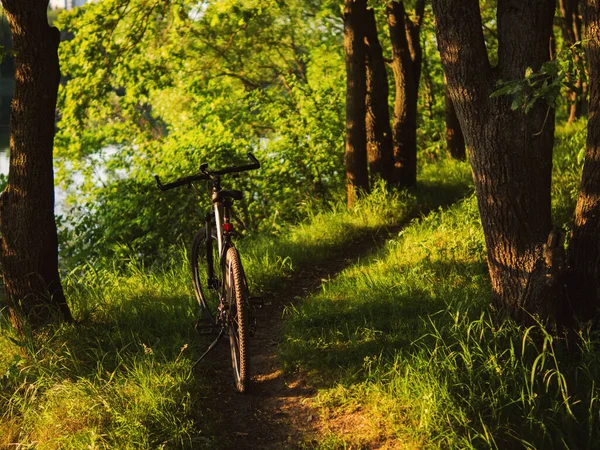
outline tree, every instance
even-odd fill
[[[548,58],[555,5],[554,0],[533,0],[526,2],[515,0],[498,0],[497,9],[498,43],[498,64],[493,68],[489,61],[483,34],[478,0],[451,1],[447,0],[434,0],[433,5],[439,49],[447,78],[450,97],[455,107],[465,138],[473,171],[474,181],[487,249],[488,266],[496,305],[519,319],[527,319],[524,310],[546,316],[558,306],[549,304],[556,296],[558,274],[560,265],[561,239],[552,229],[550,196],[554,123],[554,110],[544,101],[538,101],[528,110],[511,108],[511,99],[506,96],[490,97],[497,89],[497,81],[521,80],[529,70],[537,71]]]
[[[344,160],[346,169],[348,206],[353,207],[360,192],[367,192],[369,188],[366,141],[366,126],[365,122],[366,112],[366,77],[363,15],[366,9],[366,0],[345,0],[344,9],[344,43],[347,79],[346,104],[346,146]]]
[[[600,2],[596,0],[585,0],[583,7],[585,37],[588,42],[586,46],[586,57],[588,61],[590,87],[588,131],[584,164],[576,209],[572,236],[569,245],[567,256],[568,299],[574,312],[584,319],[593,318],[600,306],[600,78],[600,47]]]
[[[393,181],[393,171],[394,165],[393,146],[388,103],[389,90],[387,74],[382,50],[378,37],[374,9],[364,9],[364,21],[366,56],[366,115],[367,147],[370,177],[378,176],[385,181],[387,185],[391,185]]]
[[[60,75],[57,51],[60,40],[59,30],[48,25],[47,14],[48,0],[4,0],[3,3],[12,33],[16,73],[14,98],[11,106],[10,157],[8,183],[0,198],[0,232],[2,236],[0,247],[0,262],[13,325],[20,329],[24,317],[35,327],[52,321],[58,311],[67,320],[73,319],[65,299],[58,271],[58,243],[54,212],[53,143],[56,101]]]
[[[403,1],[393,1],[388,4],[387,13],[392,51],[392,65],[395,82],[394,122],[392,130],[395,165],[396,170],[394,176],[395,182],[402,187],[409,187],[416,184],[417,154],[416,139],[418,90],[420,78],[422,58],[422,53],[420,41],[420,32],[425,4],[424,0],[418,0],[415,9],[415,19],[411,20],[406,14]]]

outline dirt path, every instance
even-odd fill
[[[278,347],[282,341],[283,313],[286,305],[294,304],[311,293],[320,289],[322,279],[332,278],[346,267],[380,247],[400,227],[365,236],[351,244],[344,252],[333,256],[326,263],[296,272],[279,291],[264,297],[265,306],[257,313],[257,333],[251,340],[251,367],[253,384],[249,392],[245,394],[237,394],[233,387],[228,342],[223,342],[209,358],[209,363],[197,371],[204,376],[215,381],[211,387],[212,396],[206,400],[206,406],[213,415],[220,418],[215,430],[216,440],[215,447],[219,449],[247,449],[260,450],[305,448],[319,439],[319,412],[311,408],[309,400],[316,395],[316,390],[307,383],[305,375],[301,373],[284,374],[278,364],[277,357]]]

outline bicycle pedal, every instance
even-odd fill
[[[216,329],[215,325],[214,325],[210,319],[204,319],[202,318],[197,321],[195,326],[196,330],[199,334],[204,335],[212,334]]]
[[[250,305],[253,307],[258,309],[263,307],[264,306],[264,302],[262,297],[250,297],[249,300]]]

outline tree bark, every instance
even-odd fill
[[[344,161],[346,170],[348,203],[348,207],[352,207],[356,201],[358,195],[362,192],[367,192],[369,188],[366,141],[366,126],[365,122],[366,112],[366,76],[363,19],[362,13],[366,10],[366,0],[345,0],[344,15],[344,43],[347,78],[346,107],[346,144]]]
[[[559,0],[559,4],[561,15],[561,19],[560,24],[563,37],[564,45],[571,46],[582,40],[581,32],[582,24],[579,11],[579,0]],[[573,122],[584,114],[586,109],[587,89],[587,85],[582,81],[582,77],[578,76],[574,82],[576,89],[574,90],[567,88],[566,93],[567,98],[568,118],[569,123]],[[579,64],[579,57],[576,53],[574,57],[574,62]]]
[[[540,101],[526,114],[521,110],[512,111],[508,97],[490,98],[498,79],[507,80],[522,79],[528,66],[536,70],[549,58],[549,44],[555,5],[553,0],[498,0],[497,13],[499,46],[497,67],[491,68],[484,40],[478,0],[434,0],[433,4],[439,48],[448,82],[449,92],[464,134],[472,166],[477,198],[486,242],[489,271],[496,305],[521,320],[527,320],[529,313],[537,313],[544,317],[551,315],[557,306],[548,303],[548,298],[555,298],[556,283],[552,282],[559,268],[546,256],[560,253],[560,237],[552,231],[550,194],[554,121],[554,111]]]
[[[416,135],[418,90],[421,68],[422,54],[419,37],[424,2],[420,0],[417,3],[417,21],[413,22],[406,16],[403,1],[393,1],[388,4],[387,11],[388,22],[392,51],[392,66],[395,82],[394,122],[392,130],[395,166],[394,181],[401,187],[408,187],[416,185],[417,159],[417,148]]]
[[[445,91],[445,113],[446,135],[446,139],[447,147],[451,156],[455,159],[462,160],[466,160],[466,153],[464,136],[453,104],[449,94],[449,92],[446,82],[444,87]]]
[[[568,295],[573,311],[582,319],[586,320],[594,317],[600,307],[600,80],[600,0],[586,0],[583,7],[586,44],[586,56],[589,68],[590,94],[588,132],[585,158],[582,177],[576,209],[572,237],[570,241],[567,256],[568,270]]]
[[[366,62],[366,129],[368,161],[372,181],[379,176],[388,185],[392,184],[392,178],[394,163],[392,137],[388,104],[389,89],[386,68],[381,46],[378,39],[374,9],[366,9],[364,15]]]
[[[16,70],[14,98],[11,105],[10,156],[8,183],[0,198],[0,261],[12,322],[20,330],[24,318],[34,327],[46,324],[60,314],[67,320],[72,319],[61,285],[58,268],[58,245],[56,225],[54,215],[54,180],[52,156],[57,92],[60,76],[57,51],[60,39],[60,32],[47,24],[47,0],[4,0],[3,3],[11,29]]]

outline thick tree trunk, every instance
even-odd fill
[[[570,46],[582,40],[581,31],[582,24],[579,12],[579,0],[559,0],[559,4],[561,13],[561,29],[565,46]],[[575,90],[567,88],[566,94],[567,98],[568,118],[569,123],[573,122],[584,114],[586,109],[587,87],[583,82],[581,76],[574,80]],[[579,57],[575,55],[575,64],[579,63]]]
[[[538,313],[544,317],[553,313],[556,306],[548,304],[557,288],[553,280],[558,269],[553,262],[560,253],[560,236],[552,232],[550,195],[554,120],[554,111],[541,102],[528,112],[510,110],[511,98],[489,98],[496,89],[496,79],[513,80],[522,79],[528,66],[536,70],[549,58],[549,45],[555,0],[498,0],[498,15],[499,61],[495,70],[490,66],[483,36],[478,0],[433,0],[439,48],[448,82],[449,93],[459,118],[469,152],[478,202],[486,243],[490,276],[496,304],[519,319],[527,319],[527,313]]]
[[[367,89],[366,102],[366,116],[367,148],[370,174],[372,179],[379,177],[385,181],[387,185],[391,185],[394,163],[392,137],[388,105],[389,88],[387,74],[381,46],[378,39],[374,9],[366,9],[364,15],[366,53],[366,85]]]
[[[2,236],[0,247],[0,262],[12,319],[15,326],[20,329],[24,317],[32,326],[39,326],[53,319],[58,312],[66,319],[72,319],[61,285],[58,269],[58,243],[54,212],[54,187],[52,155],[57,91],[60,78],[57,50],[59,43],[59,30],[49,27],[47,19],[47,0],[4,0],[3,3],[11,29],[15,55],[16,77],[14,98],[11,106],[10,157],[8,184],[0,199],[0,232]]]
[[[455,159],[462,160],[466,159],[466,153],[464,137],[462,131],[454,106],[450,97],[447,85],[445,85],[445,113],[446,135],[446,139],[447,147],[451,156]]]
[[[416,134],[418,87],[418,78],[420,74],[420,60],[413,61],[411,55],[411,48],[407,35],[416,33],[409,30],[407,23],[411,21],[405,17],[403,1],[393,1],[388,5],[387,14],[392,50],[392,68],[394,73],[395,83],[394,121],[392,130],[395,165],[394,182],[401,187],[410,187],[416,184],[417,157]],[[413,46],[418,42],[418,31],[416,31],[417,39],[412,38],[411,42]],[[420,58],[420,53],[414,47],[412,52]],[[418,62],[419,68],[415,67]]]
[[[366,127],[365,123],[366,111],[366,78],[363,15],[366,8],[366,0],[345,0],[344,15],[344,43],[347,80],[346,107],[346,146],[344,159],[346,170],[348,197],[348,206],[352,208],[360,192],[367,192],[369,188],[366,142]]]
[[[574,227],[568,250],[568,295],[573,311],[582,319],[590,319],[597,313],[600,306],[600,78],[600,0],[585,0],[584,9],[585,37],[589,40],[586,45],[586,55],[589,67],[590,93],[588,131],[585,160],[576,210]]]

